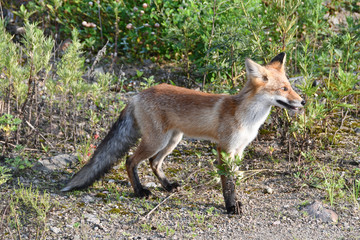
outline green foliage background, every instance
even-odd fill
[[[11,43],[12,36],[5,31],[6,20],[1,24],[0,49],[9,53],[0,59],[2,72],[0,96],[12,115],[22,120],[22,124],[16,129],[17,143],[26,122],[40,126],[39,116],[44,115],[53,121],[52,111],[60,112],[61,132],[77,144],[81,138],[75,132],[79,134],[86,129],[73,126],[80,116],[91,120],[92,129],[85,132],[95,133],[95,127],[106,113],[106,106],[119,104],[119,96],[109,99],[101,98],[114,84],[127,87],[127,76],[103,75],[95,85],[81,78],[85,73],[84,56],[95,54],[106,44],[108,57],[115,63],[150,60],[160,64],[173,63],[182,68],[189,85],[196,84],[206,91],[236,93],[246,79],[244,68],[244,58],[249,57],[261,63],[267,63],[280,52],[287,52],[287,71],[290,77],[298,77],[299,81],[293,83],[301,90],[307,101],[305,112],[293,121],[286,112],[276,110],[275,117],[279,117],[284,132],[279,134],[285,137],[293,136],[298,142],[314,136],[326,144],[336,143],[344,126],[351,129],[358,129],[359,99],[360,43],[359,5],[357,1],[285,0],[240,1],[236,0],[181,0],[176,1],[156,0],[133,1],[123,0],[83,1],[73,0],[36,0],[6,3],[3,7],[14,10],[18,24],[24,23],[26,33],[20,44]],[[51,64],[51,53],[63,40],[73,38],[73,45],[63,54],[59,64]],[[144,78],[139,71],[138,78],[144,82],[139,85],[148,87],[154,83],[154,78]],[[46,111],[37,109],[34,105],[44,103]],[[83,110],[95,103],[96,109]],[[7,133],[5,143],[13,137]],[[115,107],[114,115],[121,110]]]

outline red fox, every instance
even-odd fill
[[[141,136],[141,140],[133,155],[126,160],[126,170],[136,196],[141,197],[148,197],[152,193],[143,187],[140,182],[137,171],[137,166],[141,161],[149,159],[151,168],[163,187],[168,191],[176,190],[180,185],[169,182],[162,169],[163,159],[173,151],[184,135],[191,137],[211,140],[218,144],[218,164],[223,164],[221,151],[226,152],[231,157],[237,155],[241,156],[245,148],[256,136],[260,127],[266,119],[270,112],[271,106],[276,106],[296,111],[306,103],[292,88],[285,74],[285,53],[279,53],[267,66],[262,66],[249,59],[245,62],[248,79],[244,87],[238,94],[233,96],[216,94],[211,94],[165,84],[161,84],[142,91],[131,100],[121,113],[119,117],[105,138],[100,144],[91,159],[67,184],[61,191],[86,188],[99,178],[131,148]],[[226,209],[229,214],[240,213],[239,204],[236,200],[234,179],[230,176],[221,175],[221,179]]]

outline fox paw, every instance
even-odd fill
[[[169,192],[174,192],[179,190],[180,186],[181,185],[176,182],[175,182],[171,184],[170,184],[164,188]]]
[[[151,191],[147,189],[144,189],[144,188],[140,190],[135,193],[136,197],[143,198],[147,198],[151,195]]]
[[[227,206],[226,208],[227,212],[227,214],[237,215],[241,215],[242,212],[241,207],[242,205],[240,201],[235,201],[235,205],[231,206]]]

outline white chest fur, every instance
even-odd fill
[[[231,142],[230,147],[231,151],[234,151],[240,154],[246,146],[254,140],[258,133],[260,126],[264,123],[270,112],[272,106],[262,106],[257,105],[255,106],[249,106],[246,110],[241,116],[241,127],[238,131],[233,133],[231,137]]]

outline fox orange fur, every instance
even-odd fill
[[[293,90],[285,74],[285,53],[280,53],[267,66],[262,66],[247,58],[245,63],[248,80],[242,90],[236,95],[231,96],[227,95],[211,94],[164,84],[157,85],[141,92],[132,99],[122,112],[119,118],[113,126],[108,134],[98,147],[90,161],[73,177],[62,191],[68,191],[87,187],[100,177],[119,159],[124,156],[133,145],[141,138],[139,145],[132,156],[126,160],[126,169],[136,196],[145,197],[150,195],[150,191],[141,185],[137,171],[137,166],[141,161],[149,159],[151,168],[164,188],[168,191],[175,190],[179,185],[175,183],[170,183],[162,169],[162,164],[165,157],[172,152],[184,135],[192,137],[210,140],[218,144],[219,157],[218,163],[223,164],[220,152],[224,151],[231,157],[237,155],[241,156],[245,148],[256,136],[260,127],[266,119],[270,112],[271,106],[276,106],[296,111],[305,105],[305,101]],[[239,212],[235,191],[235,184],[232,177],[222,175],[221,180],[227,213],[235,213]]]

